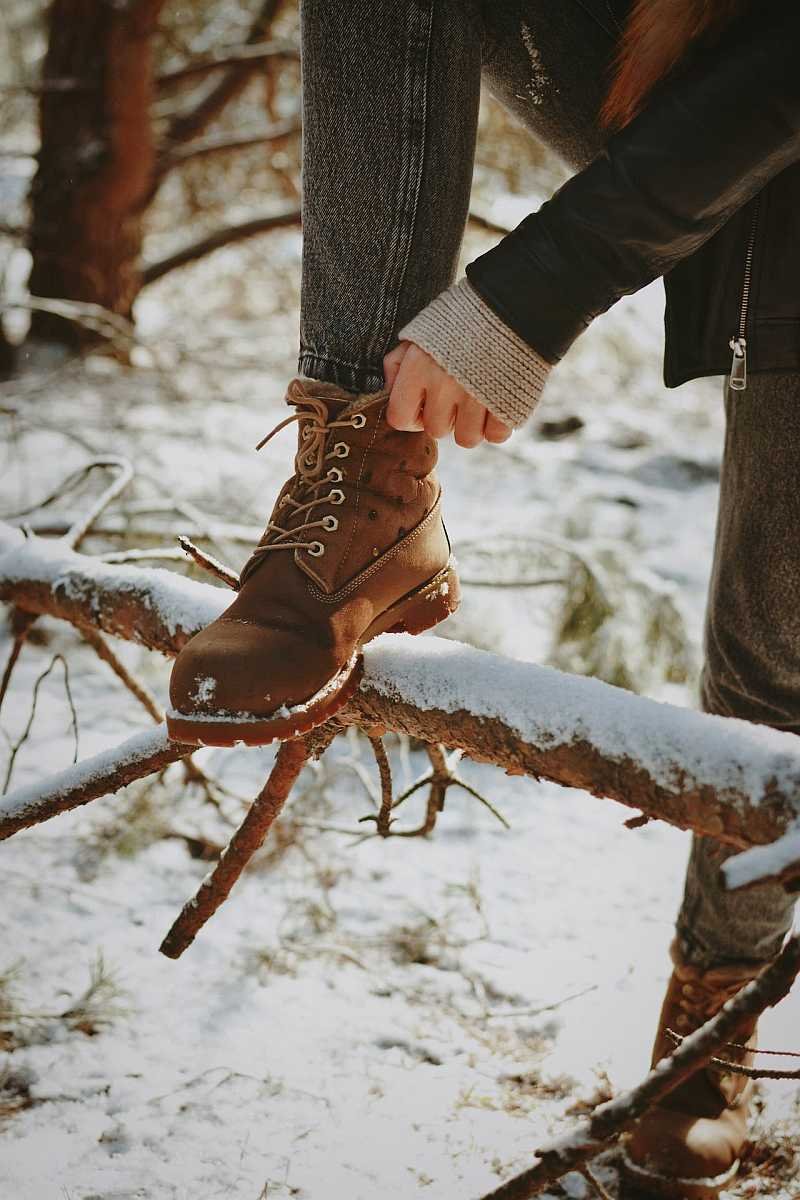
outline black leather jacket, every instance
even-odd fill
[[[556,362],[592,319],[622,297],[663,274],[667,296],[664,381],[670,387],[699,376],[730,373],[732,386],[742,386],[747,371],[800,371],[800,0],[756,0],[749,12],[720,42],[697,53],[653,93],[646,107],[632,123],[609,140],[604,152],[493,248],[466,267],[469,280],[492,308],[549,362]]]

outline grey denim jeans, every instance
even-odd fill
[[[382,359],[397,342],[397,331],[454,280],[469,204],[481,81],[540,139],[576,170],[592,160],[604,144],[598,116],[617,42],[632,0],[313,0],[301,0],[303,111],[303,250],[299,372],[352,390],[375,391],[384,385]],[[728,425],[701,702],[704,709],[800,731],[800,616],[793,605],[793,585],[800,575],[800,495],[791,486],[800,445],[800,376],[751,376],[748,390],[728,400]],[[677,935],[686,959],[702,967],[743,960],[762,962],[776,954],[792,921],[793,903],[778,886],[729,895],[720,888],[719,866],[727,851],[713,840],[696,838],[693,844]]]

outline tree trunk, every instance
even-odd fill
[[[95,0],[53,0],[49,14],[49,43],[44,66],[40,107],[41,151],[33,184],[30,244],[33,262],[29,288],[34,296],[94,302],[128,318],[141,284],[140,259],[143,214],[151,184],[155,155],[150,116],[153,87],[153,41],[162,0],[130,0],[124,4],[99,3]],[[88,334],[58,315],[37,312],[32,321],[32,335],[78,347]]]

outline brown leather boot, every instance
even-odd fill
[[[222,615],[188,642],[175,660],[170,685],[171,710],[166,718],[170,737],[185,743],[214,745],[260,744],[297,735],[323,722],[347,701],[360,680],[360,647],[382,632],[420,632],[440,622],[459,606],[459,586],[440,510],[441,493],[434,471],[437,458],[436,441],[425,434],[394,431],[385,421],[386,391],[354,396],[329,383],[293,380],[286,401],[297,410],[260,443],[294,420],[300,423],[294,475],[282,486],[264,535],[242,570],[237,598]]]
[[[666,1197],[670,1200],[714,1200],[736,1175],[747,1140],[748,1109],[753,1089],[752,1080],[708,1066],[697,1072],[642,1117],[623,1140],[621,1170],[626,1196]],[[721,1009],[723,1004],[760,973],[761,966],[746,962],[704,970],[681,961],[677,942],[670,948],[675,966],[664,1001],[653,1053],[652,1065],[671,1054],[676,1045],[667,1030],[683,1037],[693,1032]],[[756,1024],[752,1020],[741,1027],[734,1041],[743,1047],[755,1045]],[[721,1056],[729,1061],[750,1066],[754,1056],[745,1049],[725,1048]]]

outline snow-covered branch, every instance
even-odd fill
[[[195,747],[178,744],[168,738],[165,725],[160,725],[133,736],[121,745],[95,755],[61,771],[42,782],[19,788],[0,797],[0,841],[19,831],[90,802],[160,770],[192,753]]]
[[[800,749],[794,736],[736,720],[715,717],[642,698],[602,682],[500,657],[444,639],[387,635],[366,648],[363,684],[337,720],[369,727],[382,727],[461,749],[472,758],[492,763],[510,772],[539,777],[617,800],[652,817],[746,848],[776,842],[800,819]],[[231,592],[161,569],[110,565],[70,550],[62,543],[24,536],[10,526],[0,524],[0,599],[31,613],[47,614],[141,643],[170,656],[228,605]],[[783,879],[793,874],[790,863],[780,867]]]

